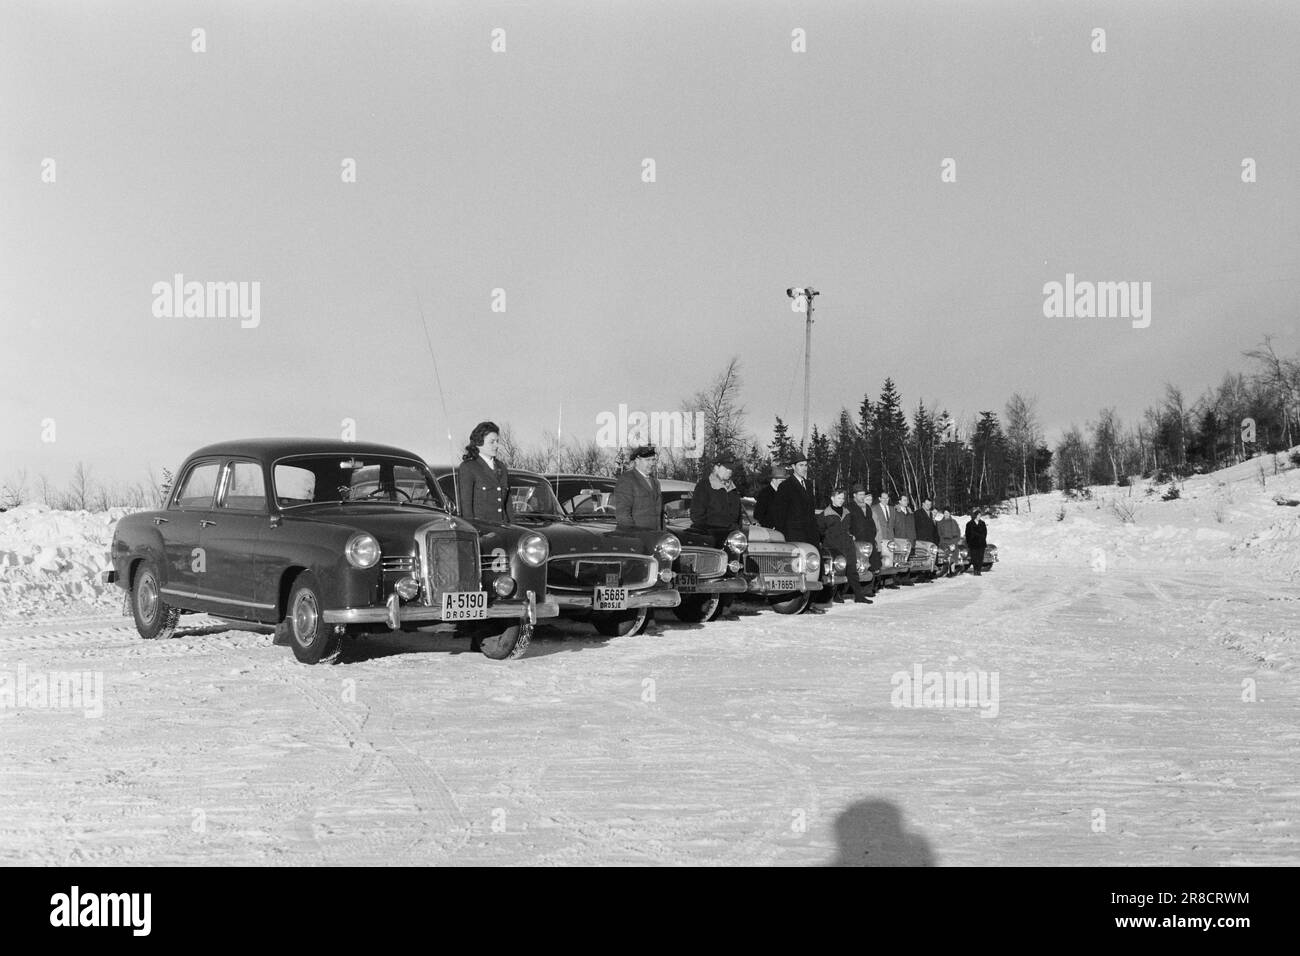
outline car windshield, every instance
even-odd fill
[[[545,479],[535,476],[511,473],[509,477],[509,491],[508,512],[512,519],[537,518],[556,518],[564,515],[550,485]]]
[[[444,499],[424,464],[416,460],[381,456],[350,456],[331,454],[297,456],[277,461],[273,471],[276,501],[281,508],[326,503],[373,503],[446,509]]]
[[[615,481],[585,480],[569,480],[559,482],[560,503],[564,512],[575,520],[609,520],[615,516],[610,497]]]
[[[693,495],[693,489],[673,492],[664,492],[663,501],[665,513],[669,520],[690,518],[691,503]]]

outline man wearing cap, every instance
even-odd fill
[[[788,541],[801,542],[818,545],[821,540],[816,514],[812,489],[808,479],[809,465],[807,457],[797,453],[789,463],[792,476],[784,481],[775,493],[772,508],[773,525]]]
[[[754,510],[754,522],[761,526],[769,528],[773,527],[772,507],[776,492],[782,482],[788,479],[788,471],[783,465],[777,464],[772,469],[770,482],[757,495]]]
[[[693,492],[690,511],[693,530],[711,536],[714,546],[720,548],[724,546],[727,535],[740,527],[742,505],[740,495],[732,479],[735,463],[734,458],[728,453],[722,453],[714,461],[710,472],[697,483]]]
[[[620,475],[611,494],[610,503],[614,510],[619,530],[633,530],[654,531],[662,529],[663,512],[661,488],[658,480],[652,473],[657,457],[655,446],[639,446],[632,453],[632,467]]]
[[[858,576],[856,539],[852,531],[853,517],[846,503],[845,489],[837,488],[832,491],[829,506],[818,514],[819,525],[827,545],[839,552],[845,558],[847,581],[854,595],[854,603],[871,603]],[[833,596],[834,603],[843,603],[843,597]]]
[[[850,516],[850,530],[855,542],[868,543],[872,545],[872,551],[869,561],[869,567],[873,575],[879,570],[881,562],[879,550],[876,546],[876,526],[871,514],[871,505],[870,496],[861,484],[853,486],[853,495],[847,506]],[[873,597],[875,590],[875,579],[866,585],[866,594]]]

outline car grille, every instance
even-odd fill
[[[658,569],[656,560],[646,556],[614,556],[596,555],[584,557],[568,556],[549,559],[547,566],[548,573],[547,584],[548,589],[587,589],[598,586],[617,586],[635,589],[648,587],[654,583]]]
[[[424,564],[423,568],[425,600],[427,604],[439,603],[442,593],[450,591],[481,591],[479,540],[476,534],[453,531],[433,531],[426,534],[424,542]]]
[[[746,570],[752,573],[760,573],[766,575],[787,575],[794,574],[792,559],[789,555],[756,553],[748,553],[746,560]]]
[[[418,557],[409,555],[387,556],[382,558],[381,567],[384,575],[403,576],[416,573],[418,566]]]
[[[722,551],[711,549],[683,549],[678,561],[676,570],[684,572],[692,572],[703,578],[708,578],[720,576],[726,571],[727,557]]]

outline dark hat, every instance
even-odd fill
[[[772,466],[771,475],[771,479],[783,479],[789,477],[789,471],[785,466],[778,464]]]
[[[786,462],[787,466],[792,467],[801,462],[808,462],[809,460],[805,454],[796,451]]]
[[[631,454],[631,459],[653,458],[657,456],[657,451],[653,445],[643,445],[635,448]]]
[[[852,493],[855,495],[859,493],[868,493],[864,486],[860,483],[857,483],[852,486]]]
[[[879,498],[882,493],[881,489],[877,487],[873,487],[868,493],[873,497]]]
[[[736,469],[737,464],[735,456],[729,452],[721,452],[714,458],[712,462],[714,466],[722,465],[732,470]]]

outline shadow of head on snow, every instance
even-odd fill
[[[928,840],[920,834],[905,830],[900,809],[891,802],[883,800],[862,800],[852,805],[838,816],[834,824],[838,845],[838,856],[828,866],[935,866],[936,861]]]

